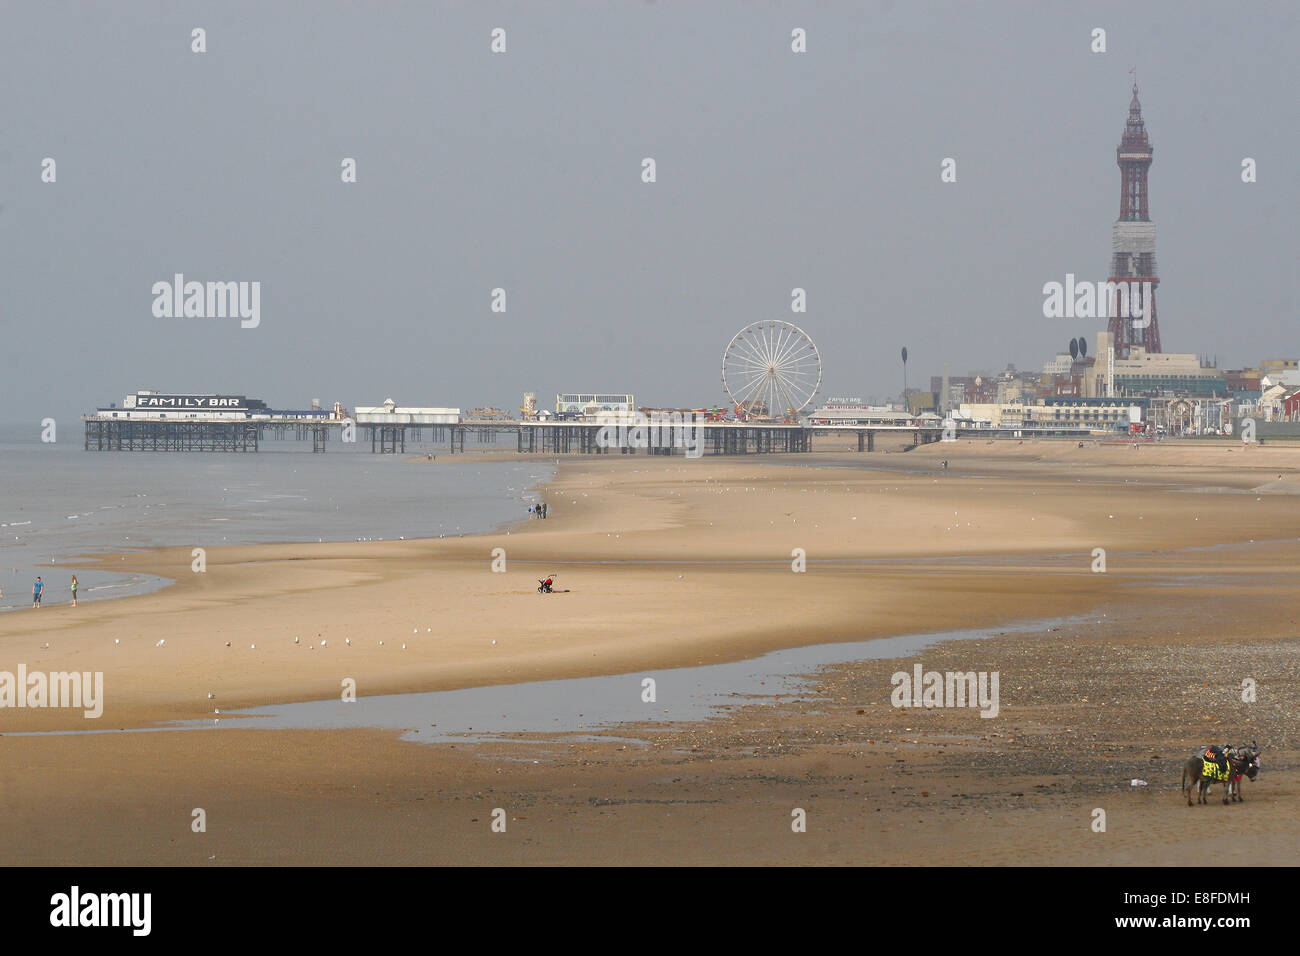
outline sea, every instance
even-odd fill
[[[476,460],[475,451],[516,448],[513,435],[506,444],[466,446],[466,454],[450,455],[447,445],[407,443],[406,454],[373,454],[368,440],[347,444],[331,440],[324,454],[313,454],[310,441],[264,440],[256,453],[83,451],[81,429],[48,444],[31,425],[0,424],[0,613],[31,606],[32,583],[39,574],[46,582],[43,605],[71,603],[70,576],[78,575],[78,603],[137,594],[167,586],[166,579],[78,565],[78,559],[89,554],[118,553],[163,546],[215,547],[236,544],[433,538],[499,530],[528,517],[528,505],[538,500],[538,486],[554,477],[553,460]]]

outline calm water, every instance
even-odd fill
[[[813,694],[819,670],[857,661],[906,657],[946,641],[988,639],[995,634],[1028,633],[1086,622],[1088,616],[989,627],[783,649],[736,662],[599,677],[487,686],[438,692],[360,697],[350,704],[337,700],[304,702],[229,712],[226,720],[180,722],[176,726],[189,729],[226,727],[230,729],[327,729],[377,727],[404,730],[403,739],[427,743],[477,741],[535,733],[569,734],[619,728],[622,733],[633,734],[625,725],[641,723],[664,726],[714,718],[741,704],[771,704],[778,698]],[[654,679],[655,703],[643,701],[644,679]],[[884,684],[873,697],[886,701],[892,685]]]
[[[347,446],[332,441],[325,455],[312,455],[310,442],[266,441],[257,454],[84,452],[79,422],[60,433],[58,443],[42,443],[34,427],[0,427],[0,610],[30,606],[31,585],[38,574],[46,580],[45,604],[69,602],[71,574],[79,576],[79,601],[121,596],[164,586],[164,580],[76,567],[77,555],[161,546],[211,547],[259,542],[415,538],[488,531],[526,517],[528,504],[536,499],[536,485],[553,477],[554,467],[550,462],[453,460],[442,447],[407,445],[407,455],[437,453],[437,464],[405,462],[402,455],[371,455],[368,442]]]

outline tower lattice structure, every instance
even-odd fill
[[[1121,192],[1120,215],[1113,227],[1112,247],[1113,251],[1110,282],[1127,284],[1132,291],[1135,283],[1148,284],[1149,296],[1141,297],[1142,317],[1132,318],[1135,309],[1130,307],[1128,316],[1118,315],[1119,309],[1110,309],[1109,327],[1117,358],[1127,358],[1132,346],[1141,346],[1151,353],[1162,352],[1154,292],[1159,283],[1155,254],[1155,224],[1150,220],[1148,202],[1148,175],[1153,153],[1145,126],[1135,82],[1128,117],[1120,144],[1117,148],[1117,163],[1121,172]]]

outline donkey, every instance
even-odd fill
[[[1193,806],[1192,791],[1196,791],[1198,804],[1207,804],[1210,785],[1216,781],[1224,783],[1223,803],[1242,802],[1240,790],[1240,778],[1243,773],[1253,780],[1259,772],[1259,747],[1254,741],[1251,746],[1225,752],[1226,767],[1209,777],[1203,772],[1206,761],[1214,763],[1215,752],[1209,748],[1204,748],[1186,762],[1183,769],[1182,790],[1187,794],[1188,806]]]
[[[1235,802],[1244,802],[1241,789],[1241,779],[1243,774],[1253,781],[1257,777],[1260,767],[1259,749],[1257,743],[1253,741],[1251,746],[1238,748],[1235,755],[1230,761],[1229,779],[1226,786],[1230,799]]]
[[[1193,806],[1193,792],[1196,796],[1196,803],[1203,805],[1208,802],[1208,793],[1212,782],[1220,778],[1206,776],[1204,770],[1207,761],[1206,754],[1211,752],[1207,749],[1202,749],[1195,755],[1187,759],[1183,768],[1181,789],[1186,794],[1188,806]],[[1225,797],[1223,802],[1227,805],[1226,784],[1225,778]]]

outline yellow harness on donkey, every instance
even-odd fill
[[[1202,755],[1202,776],[1206,779],[1214,781],[1225,782],[1229,780],[1231,775],[1230,764],[1226,757],[1207,750]],[[1223,759],[1223,764],[1218,763],[1218,759]]]
[[[1229,778],[1229,772],[1226,768],[1222,768],[1216,763],[1210,760],[1203,760],[1202,776],[1207,779],[1217,781],[1227,781]]]

